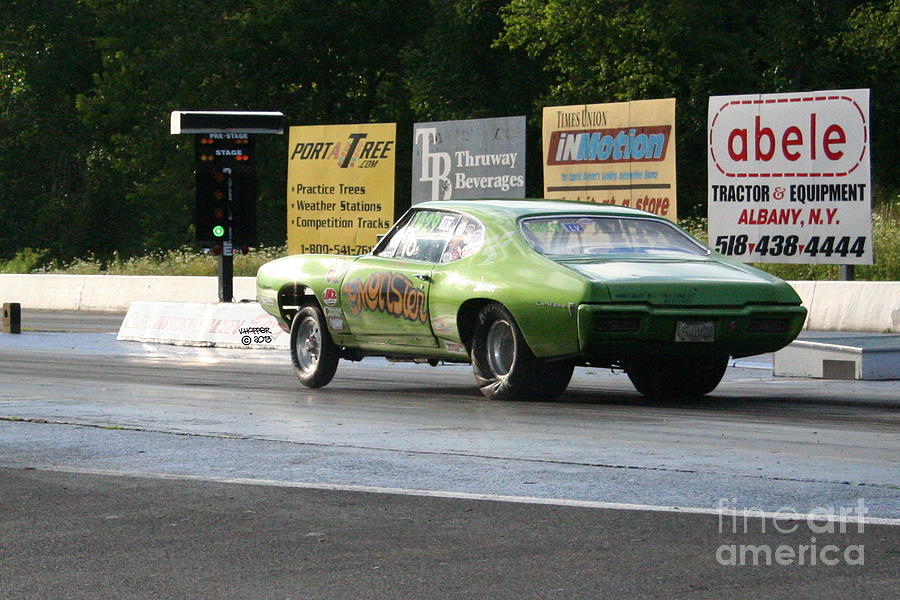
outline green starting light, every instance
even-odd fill
[[[217,225],[212,228],[212,232],[215,237],[219,238],[224,236],[225,234],[225,229],[222,225]]]

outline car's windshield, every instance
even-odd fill
[[[680,230],[663,221],[643,218],[575,215],[556,215],[552,216],[527,218],[520,222],[521,231],[532,248],[545,255],[655,254],[665,255],[677,254],[706,255],[708,251]]]

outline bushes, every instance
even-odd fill
[[[900,216],[900,200],[881,204],[873,210],[873,233],[875,252],[875,263],[871,265],[858,265],[855,270],[856,280],[881,281],[900,281],[900,226],[897,221]],[[837,265],[783,264],[760,263],[753,266],[787,280],[837,280],[839,269]],[[707,244],[708,224],[706,218],[689,218],[680,221],[679,225],[695,237]]]
[[[25,248],[18,251],[13,258],[7,261],[0,260],[0,273],[11,274],[23,274],[33,272],[37,270],[48,261],[47,257],[49,250],[39,249]]]
[[[189,245],[170,251],[155,251],[143,256],[124,259],[115,254],[111,260],[104,261],[92,256],[61,265],[50,261],[47,250],[23,249],[7,262],[0,261],[0,273],[49,273],[135,275],[183,275],[216,276],[217,258]],[[876,261],[874,265],[856,266],[856,276],[858,280],[900,281],[900,201],[881,204],[873,213],[873,231]],[[838,267],[834,265],[782,264],[755,264],[756,267],[788,280],[838,280]],[[258,247],[246,255],[236,254],[234,260],[234,276],[254,276],[260,266],[266,262],[287,255],[286,246]],[[680,225],[694,236],[706,243],[707,237],[707,221],[704,217],[681,220]]]
[[[44,268],[32,270],[31,272],[77,274],[143,275],[180,276],[216,276],[218,258],[210,253],[204,253],[193,247],[185,246],[178,249],[169,251],[155,251],[143,256],[121,260],[116,254],[111,261],[103,261],[91,256],[63,265],[52,265]],[[246,255],[236,254],[234,258],[234,276],[255,276],[258,269],[264,263],[286,255],[286,246],[256,248]]]

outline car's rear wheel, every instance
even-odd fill
[[[626,373],[638,392],[649,398],[678,398],[702,396],[712,391],[720,383],[727,366],[728,356],[709,357],[686,360],[668,359],[664,362],[650,360],[644,361],[634,361],[626,365]]]
[[[534,380],[532,384],[534,390],[532,397],[539,399],[552,399],[561,395],[567,388],[573,374],[575,364],[569,361],[549,362],[541,361],[539,368],[535,370]]]
[[[569,362],[547,362],[536,358],[528,346],[515,320],[506,308],[498,303],[489,303],[479,312],[472,339],[472,361],[474,374],[482,394],[491,399],[500,400],[525,399],[549,399],[559,396],[566,388],[572,375],[573,365]]]
[[[307,387],[314,388],[325,386],[333,379],[339,360],[339,351],[325,325],[324,316],[317,306],[305,306],[294,316],[291,328],[291,355],[293,366],[301,383]]]

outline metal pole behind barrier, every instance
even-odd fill
[[[230,304],[233,300],[233,254],[234,210],[234,182],[231,168],[223,168],[222,171],[227,178],[227,225],[226,238],[223,242],[218,271],[219,278],[219,302]]]
[[[2,306],[2,327],[0,330],[5,333],[17,334],[21,333],[21,305],[18,303],[4,303]]]
[[[839,265],[839,280],[844,281],[853,281],[855,278],[855,265],[850,264],[848,265]]]
[[[223,248],[222,253],[219,257],[218,273],[219,293],[219,302],[226,303],[231,303],[233,300],[233,248],[231,240],[226,240],[223,244]]]

